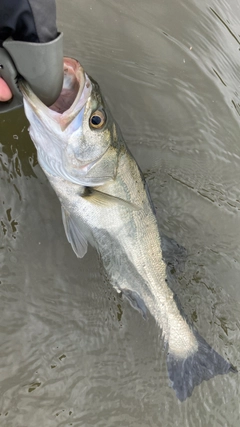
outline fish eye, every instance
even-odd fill
[[[104,125],[106,121],[106,116],[103,110],[96,110],[96,111],[92,113],[89,120],[90,126],[91,128],[96,129],[101,129]]]

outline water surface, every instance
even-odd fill
[[[176,241],[185,251],[165,242],[169,279],[180,300],[185,312],[194,323],[203,337],[222,355],[239,368],[240,266],[240,145],[239,141],[240,103],[239,95],[240,45],[239,25],[240,6],[232,0],[203,0],[135,1],[57,0],[59,30],[64,31],[65,54],[79,59],[84,67],[99,83],[115,118],[119,123],[127,143],[140,165],[149,184],[161,233]],[[238,427],[240,422],[239,375],[220,376],[201,384],[186,402],[180,403],[169,386],[163,345],[153,318],[146,321],[114,292],[101,269],[96,252],[91,247],[82,261],[76,258],[64,235],[59,202],[37,163],[35,150],[27,131],[27,123],[22,110],[1,116],[0,155],[0,269],[0,332],[1,336],[0,369],[0,426],[37,427],[71,426],[78,427],[151,426]]]

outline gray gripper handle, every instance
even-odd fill
[[[0,76],[4,78],[6,82],[10,87],[14,95],[11,101],[7,103],[0,103],[0,112],[4,109],[7,111],[16,108],[22,104],[20,92],[17,85],[17,75],[20,74],[28,83],[36,95],[41,99],[43,103],[49,106],[54,103],[60,94],[63,82],[63,35],[61,32],[56,39],[47,43],[37,43],[25,42],[8,39],[4,42],[1,51],[5,51],[5,66],[1,61],[1,55],[4,60],[4,52],[0,53],[0,66],[3,65],[3,68],[0,68]],[[6,60],[6,54],[9,54],[8,58]]]

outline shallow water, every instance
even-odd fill
[[[121,1],[71,0],[57,0],[59,29],[64,31],[65,54],[79,59],[86,71],[97,80],[130,148],[145,174],[156,209],[160,231],[186,249],[178,251],[176,245],[167,245],[166,256],[169,264],[168,275],[186,313],[206,340],[222,355],[240,368],[239,328],[240,300],[239,272],[240,268],[240,146],[239,142],[240,104],[239,94],[240,46],[239,24],[240,6],[233,1],[213,0],[171,0],[160,3],[156,0]],[[28,136],[26,118],[21,110],[1,116],[0,155],[0,263],[1,268],[0,289],[0,332],[1,336],[0,369],[0,425],[4,427],[105,426],[151,426],[238,427],[240,421],[239,375],[219,376],[198,386],[186,402],[180,403],[169,386],[163,346],[153,319],[146,321],[113,291],[101,270],[96,252],[91,248],[82,261],[76,258],[64,235],[58,200],[37,163],[35,150]]]

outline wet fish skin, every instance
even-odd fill
[[[108,108],[95,81],[86,76],[78,63],[66,60],[66,91],[71,91],[71,76],[78,75],[80,83],[77,95],[79,99],[74,109],[59,114],[43,107],[24,82],[20,85],[24,96],[25,111],[30,123],[30,134],[37,148],[39,162],[61,202],[64,228],[68,239],[78,257],[83,257],[87,250],[88,243],[95,247],[100,255],[105,269],[114,288],[125,296],[133,307],[139,310],[145,319],[151,313],[159,327],[168,350],[167,363],[170,380],[178,398],[182,401],[191,395],[195,386],[219,374],[224,374],[230,371],[234,372],[234,368],[209,346],[203,338],[189,324],[179,309],[172,292],[165,280],[165,264],[162,258],[161,243],[156,220],[147,188],[141,172],[136,162],[126,146],[121,133]],[[106,120],[102,129],[91,129],[90,120],[95,111],[101,111]],[[76,83],[73,78],[74,86],[76,91]]]

